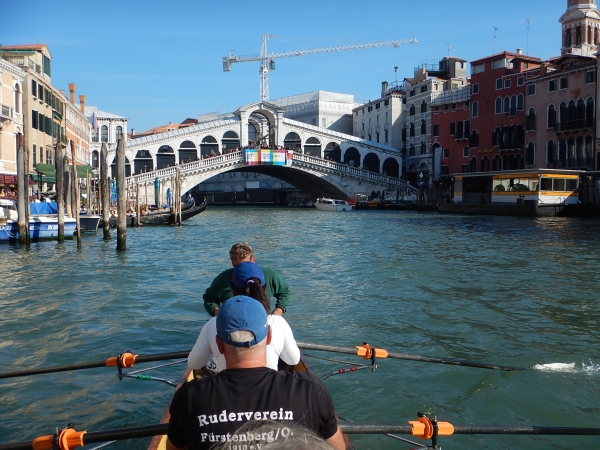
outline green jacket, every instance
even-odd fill
[[[230,282],[233,272],[233,267],[220,273],[212,282],[209,288],[207,288],[203,296],[205,308],[210,315],[213,315],[213,310],[227,300],[232,297],[232,291],[230,286]],[[275,306],[280,308],[285,312],[289,303],[289,285],[272,269],[261,266],[265,276],[265,280],[267,288],[266,293],[269,299],[275,297],[277,301]]]

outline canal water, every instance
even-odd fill
[[[291,285],[292,299],[286,317],[299,341],[344,346],[368,343],[394,352],[520,366],[556,363],[574,363],[573,369],[508,372],[403,360],[380,360],[376,371],[365,370],[331,377],[326,380],[339,416],[360,422],[404,424],[422,412],[457,425],[597,427],[600,414],[600,339],[599,313],[600,222],[591,220],[440,215],[436,213],[355,211],[348,213],[329,213],[306,209],[243,209],[213,208],[177,227],[128,229],[127,252],[115,253],[116,239],[103,243],[102,234],[83,236],[83,250],[77,251],[75,242],[33,244],[29,251],[10,245],[0,245],[3,275],[0,279],[0,372],[100,360],[130,350],[141,355],[190,349],[207,317],[200,296],[216,274],[229,266],[228,251],[234,242],[247,241],[254,247],[258,263],[275,268]],[[164,383],[131,379],[118,380],[114,367],[0,380],[0,443],[33,439],[73,422],[78,430],[94,431],[157,424],[174,388]],[[485,449],[518,448],[536,449],[597,448],[598,436],[456,436],[441,438],[444,449]],[[378,448],[403,449],[412,447],[386,436],[353,436],[356,449]],[[180,364],[144,373],[177,381],[184,366]],[[318,375],[341,368],[343,364],[310,358]],[[148,439],[113,444],[107,448],[145,448]],[[306,352],[355,363],[361,360],[353,356]],[[137,365],[131,370],[160,364]]]

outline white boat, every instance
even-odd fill
[[[352,205],[348,204],[348,202],[344,200],[333,199],[327,198],[318,198],[314,205],[317,210],[324,211],[331,211],[335,212],[346,211],[350,211],[354,208]]]
[[[17,205],[14,200],[0,199],[0,242],[18,240],[20,236],[18,224],[18,214]],[[49,214],[30,214],[28,226],[31,240],[34,241],[50,239],[54,239],[58,237],[58,219],[57,215]],[[76,221],[72,218],[64,217],[64,237],[72,237],[76,228]]]

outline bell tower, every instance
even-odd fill
[[[600,13],[597,8],[596,0],[567,0],[567,11],[561,16],[559,20],[562,30],[562,38],[561,55],[570,54],[574,54],[584,56],[594,56],[598,49],[600,42]]]

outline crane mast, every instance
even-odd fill
[[[231,71],[231,67],[233,63],[257,61],[260,62],[259,74],[260,82],[260,101],[267,101],[269,98],[268,73],[275,69],[275,59],[288,57],[335,52],[392,46],[397,47],[407,44],[415,44],[419,42],[414,38],[401,40],[381,41],[360,44],[337,46],[272,53],[267,53],[267,41],[272,37],[277,37],[267,33],[262,36],[261,55],[237,56],[232,53],[223,58],[223,71]]]

